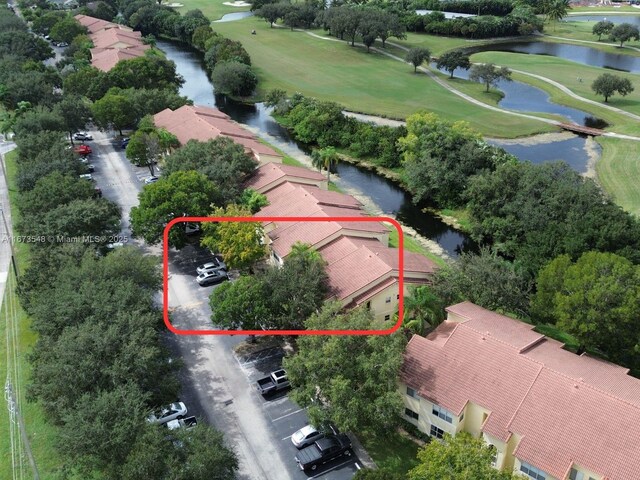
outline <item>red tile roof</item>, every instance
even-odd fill
[[[215,108],[185,105],[175,110],[165,109],[154,116],[155,125],[166,129],[175,135],[183,145],[190,140],[195,140],[204,142],[222,136],[230,137],[234,142],[242,145],[256,156],[263,154],[280,158],[279,154],[269,147],[259,142],[253,134]]]
[[[467,401],[473,402],[491,411],[482,430],[504,441],[514,432],[522,437],[515,453],[517,457],[558,478],[563,478],[574,463],[597,473],[610,480],[628,480],[640,478],[640,380],[628,376],[625,369],[591,357],[578,356],[561,348],[561,344],[532,331],[531,326],[481,308],[468,302],[449,307],[449,312],[464,317],[462,322],[446,321],[427,337],[414,336],[408,344],[401,373],[402,381],[419,391],[420,395],[460,415]]]
[[[281,185],[288,183],[290,186],[294,183],[307,183],[322,184],[326,181],[326,177],[320,173],[306,168],[282,164],[273,162],[269,162],[258,167],[251,178],[246,182],[245,186],[260,192],[265,193]]]
[[[91,49],[92,59],[92,66],[104,71],[108,71],[116,65],[119,61],[139,57],[144,55],[144,51],[151,47],[143,43],[140,32],[134,31],[128,27],[85,15],[76,15],[74,18],[82,25],[88,29],[90,37],[95,47]]]

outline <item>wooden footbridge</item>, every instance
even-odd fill
[[[565,130],[574,132],[575,133],[584,134],[594,136],[600,136],[605,133],[603,130],[599,129],[582,126],[574,123],[561,123],[557,125]]]

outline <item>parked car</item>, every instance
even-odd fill
[[[66,42],[59,42],[57,46],[60,47],[67,47],[70,45]]]
[[[151,176],[144,179],[144,183],[148,185],[156,182],[160,179],[159,178],[155,176]]]
[[[269,374],[269,376],[257,380],[257,390],[264,396],[268,395],[290,388],[290,384],[285,369],[280,369]]]
[[[199,224],[194,222],[185,222],[184,227],[186,235],[194,235],[200,233],[201,229]]]
[[[326,463],[341,456],[352,456],[352,446],[349,437],[345,434],[339,434],[337,435],[328,435],[323,438],[316,441],[313,444],[301,449],[295,457],[295,459],[300,469],[304,471],[311,470],[316,470],[318,466]]]
[[[126,137],[121,140],[120,145],[122,149],[126,149],[127,146],[130,140],[130,138],[128,137]]]
[[[292,442],[295,447],[299,449],[303,448],[307,446],[324,437],[324,433],[317,430],[313,425],[307,425],[295,432],[291,437]]]
[[[84,141],[89,140],[93,140],[93,138],[89,133],[85,132],[78,132],[73,135],[73,139],[76,140]]]
[[[176,419],[181,419],[185,417],[187,413],[187,408],[183,402],[175,402],[167,406],[163,407],[152,413],[147,417],[147,421],[151,423],[155,423],[161,425]]]
[[[206,272],[220,270],[227,270],[226,264],[218,257],[214,257],[211,262],[208,262],[197,267],[196,271],[198,275]]]
[[[84,156],[88,155],[92,153],[92,150],[90,146],[86,145],[77,145],[73,147],[73,151],[78,154]]]
[[[224,270],[214,271],[206,272],[199,274],[196,278],[197,283],[201,286],[205,286],[214,285],[225,281],[229,279],[228,274]]]
[[[183,428],[188,430],[197,426],[197,420],[195,416],[190,416],[192,417],[187,417],[183,419],[178,419],[172,420],[166,423],[167,428],[170,430],[174,430],[178,429]]]
[[[95,172],[95,165],[93,164],[87,164],[89,163],[85,164],[85,169],[86,167],[87,172],[91,173]]]
[[[102,191],[100,187],[95,187],[94,190],[94,198],[101,198],[102,196]]]
[[[79,178],[91,181],[94,181],[93,176],[91,174],[87,173],[88,174],[81,174],[80,173]]]

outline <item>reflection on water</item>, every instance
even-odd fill
[[[337,172],[348,187],[362,191],[375,202],[377,207],[386,214],[396,215],[401,222],[415,229],[419,234],[436,242],[452,257],[456,257],[462,250],[475,248],[473,242],[463,234],[453,229],[431,214],[423,211],[412,203],[409,195],[391,181],[374,173],[350,164],[340,163],[337,167]],[[176,63],[177,70],[185,79],[185,84],[180,88],[180,93],[194,100],[194,104],[211,106],[215,106],[238,122],[260,130],[284,143],[288,151],[294,150],[299,153],[309,153],[309,149],[304,145],[299,144],[290,137],[289,132],[278,124],[269,114],[263,104],[249,105],[235,102],[222,95],[214,95],[213,87],[205,73],[200,55],[179,45],[164,41],[158,41],[158,47],[164,51],[169,59]]]
[[[640,57],[635,57],[623,54],[618,54],[601,51],[590,47],[546,42],[536,41],[531,42],[511,42],[497,43],[489,45],[471,47],[464,49],[469,53],[475,53],[483,51],[501,51],[541,55],[549,55],[562,58],[582,64],[633,73],[640,72]]]
[[[568,22],[577,21],[591,22],[595,23],[601,21],[606,20],[610,21],[615,24],[628,23],[640,27],[640,15],[618,15],[599,14],[595,15],[569,15],[563,20]],[[607,35],[603,36],[603,40],[607,37],[605,36]]]
[[[230,13],[224,15],[219,19],[214,21],[213,23],[217,23],[233,21],[238,20],[249,17],[254,15],[254,12],[248,11],[244,11],[240,12],[236,12]]]

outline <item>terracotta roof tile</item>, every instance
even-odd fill
[[[92,58],[92,66],[93,66],[103,71],[108,71],[116,65],[119,61],[136,58],[144,55],[144,52],[134,49],[109,49],[101,52]]]
[[[253,134],[239,125],[229,117],[215,108],[185,105],[173,111],[169,109],[160,112],[154,116],[154,121],[157,126],[165,128],[177,137],[181,144],[186,144],[190,139],[204,142],[222,136],[230,137],[234,142],[244,146],[248,150],[257,154],[264,154],[280,158],[279,154],[269,147],[259,142]]]
[[[516,456],[558,478],[564,478],[573,463],[589,469],[610,480],[630,480],[640,477],[640,380],[628,376],[626,369],[586,356],[578,356],[561,348],[562,344],[533,332],[531,326],[465,302],[448,308],[449,312],[464,318],[461,322],[452,316],[426,338],[414,336],[408,344],[401,373],[402,380],[420,392],[423,396],[459,415],[468,400],[492,411],[482,430],[504,441],[514,432],[522,438],[515,452]]]

